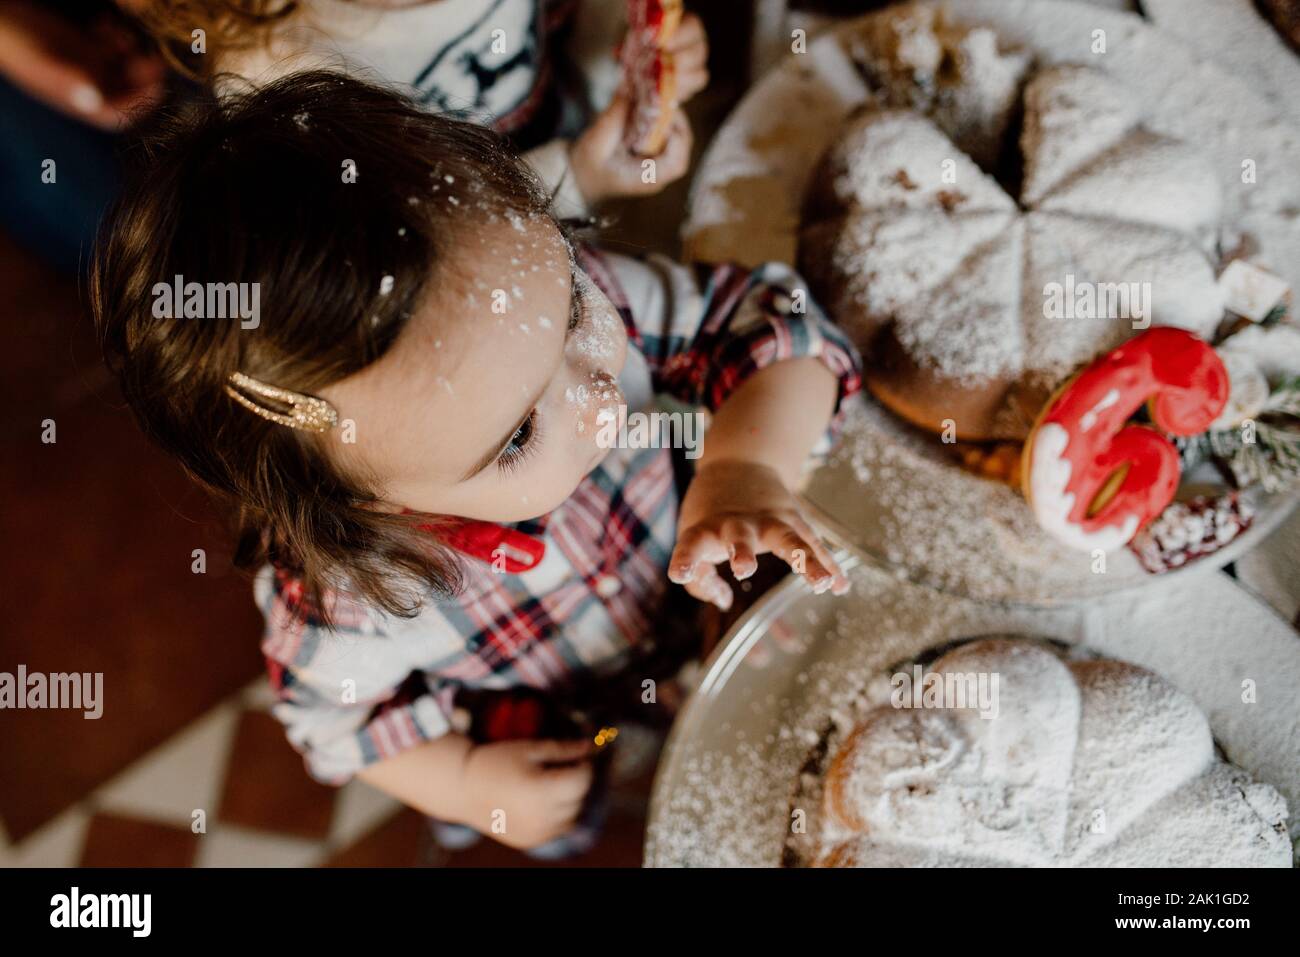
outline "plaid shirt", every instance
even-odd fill
[[[557,509],[537,519],[508,525],[470,522],[446,542],[464,556],[464,589],[453,601],[427,600],[416,617],[405,619],[383,614],[342,590],[324,597],[335,614],[335,631],[324,629],[303,602],[300,582],[268,567],[259,574],[255,590],[267,621],[263,649],[279,700],[274,710],[314,778],[340,784],[362,767],[450,731],[453,702],[458,689],[562,688],[578,674],[611,675],[652,640],[651,624],[670,587],[665,573],[676,535],[677,495],[671,452],[666,448],[614,449]],[[783,265],[768,264],[752,271],[731,265],[696,271],[655,256],[642,261],[583,249],[581,265],[619,311],[629,334],[628,360],[620,380],[629,410],[648,410],[658,394],[715,411],[752,373],[784,358],[817,357],[839,378],[840,386],[834,421],[816,451],[826,452],[838,427],[842,400],[860,387],[859,363],[849,343],[808,298],[798,275]]]

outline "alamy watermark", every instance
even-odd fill
[[[154,300],[152,314],[157,318],[239,319],[241,329],[256,329],[260,324],[260,283],[237,282],[217,283],[186,282],[178,273],[172,283],[156,282],[152,289]]]
[[[995,719],[999,713],[999,693],[1000,675],[995,672],[962,673],[956,672],[932,672],[925,674],[920,664],[913,666],[911,673],[899,672],[891,677],[891,704],[896,708],[937,709],[976,709],[984,719]]]
[[[596,439],[598,446],[603,449],[622,448],[628,449],[669,448],[682,448],[687,459],[698,459],[702,453],[704,427],[704,414],[699,412],[629,412],[626,405],[620,404],[616,410],[608,408],[599,411],[596,418],[598,428]]]
[[[54,928],[119,928],[131,930],[133,938],[150,937],[152,895],[148,893],[81,893],[79,886],[72,886],[67,894],[54,894],[50,900],[50,926]]]
[[[84,719],[98,720],[103,714],[103,699],[102,695],[103,673],[54,673],[28,672],[26,665],[19,665],[16,673],[0,672],[0,709],[65,709],[82,710]]]
[[[1073,273],[1065,275],[1065,283],[1051,282],[1044,286],[1043,316],[1048,319],[1076,319],[1120,318],[1132,320],[1133,329],[1144,330],[1151,325],[1151,282],[1098,283],[1087,281],[1077,281]]]

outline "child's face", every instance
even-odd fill
[[[624,399],[615,381],[627,357],[627,339],[620,317],[604,295],[574,265],[566,242],[551,221],[514,219],[468,228],[453,258],[442,267],[431,291],[383,358],[321,391],[343,421],[355,421],[355,442],[347,443],[345,427],[328,433],[329,453],[346,469],[371,483],[387,507],[499,522],[520,521],[547,513],[565,500],[608,451],[597,445],[597,417],[602,409],[615,410]]]

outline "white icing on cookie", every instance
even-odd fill
[[[1065,428],[1055,423],[1045,423],[1037,429],[1031,439],[1030,450],[1029,499],[1036,518],[1047,533],[1064,544],[1083,551],[1111,551],[1123,547],[1138,531],[1138,516],[1131,514],[1125,517],[1122,525],[1111,525],[1094,532],[1088,532],[1068,517],[1075,505],[1075,494],[1066,491],[1071,477],[1072,465],[1063,455],[1071,439]]]
[[[1119,389],[1112,389],[1092,408],[1080,419],[1080,431],[1087,432],[1094,426],[1100,413],[1118,402],[1120,398]]]

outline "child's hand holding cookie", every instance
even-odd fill
[[[606,199],[656,194],[666,185],[682,177],[689,168],[693,138],[688,118],[679,106],[675,110],[663,152],[654,158],[638,157],[627,149],[624,141],[629,105],[624,95],[618,93],[606,108],[572,145],[569,160],[577,186],[588,203],[594,205]]]
[[[662,147],[654,156],[641,156],[629,149],[627,143],[633,104],[626,84],[614,97],[610,104],[576,140],[570,150],[570,163],[577,185],[588,203],[594,204],[606,199],[654,194],[683,176],[689,168],[692,143],[690,124],[681,106],[708,84],[707,38],[699,17],[686,15],[666,43],[665,49],[672,59],[673,92],[671,100],[665,104],[667,131]]]

